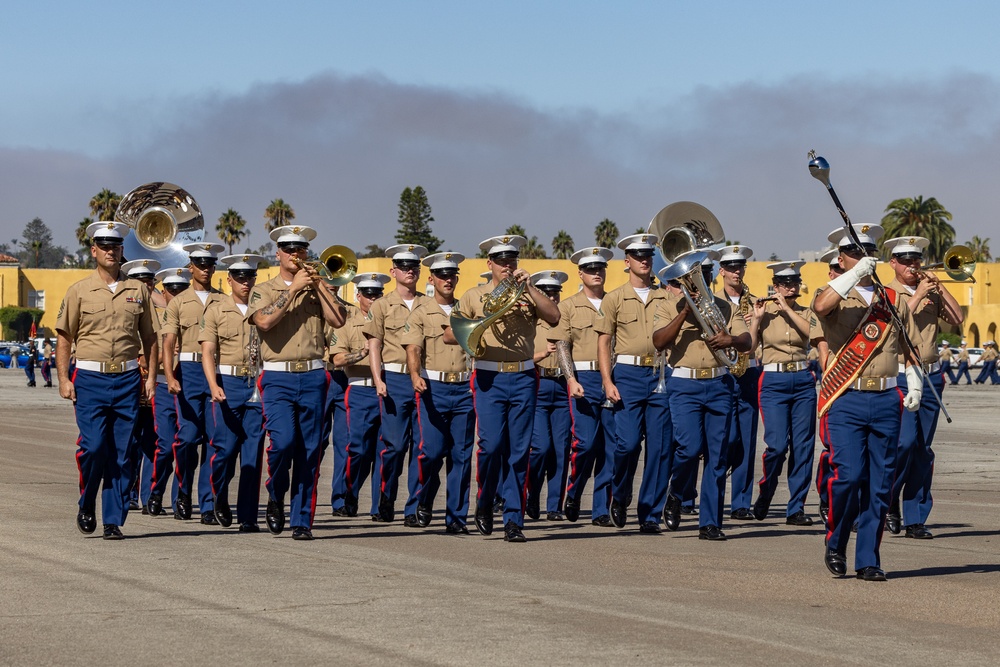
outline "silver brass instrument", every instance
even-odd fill
[[[309,267],[316,271],[325,282],[331,285],[340,286],[350,283],[357,273],[358,261],[356,254],[348,247],[340,245],[334,245],[326,248],[320,255],[319,261],[307,261],[295,257],[296,263],[301,267]]]
[[[456,309],[452,311],[450,322],[454,336],[463,350],[473,357],[480,357],[485,352],[485,345],[482,340],[482,336],[508,312],[521,298],[526,288],[526,282],[519,283],[512,277],[507,277],[501,281],[493,291],[483,296],[482,300],[485,317],[480,319],[471,319],[461,316]]]
[[[667,357],[666,350],[656,353],[659,359],[660,371],[658,382],[652,393],[666,393],[666,378],[665,371],[667,364]]]
[[[753,304],[751,301],[749,288],[744,284],[740,297],[738,305],[738,314],[745,319],[753,311]],[[743,376],[749,367],[750,352],[738,353],[737,363],[733,367],[731,372],[737,377]]]
[[[165,267],[183,267],[189,264],[188,252],[183,250],[182,245],[201,241],[204,236],[204,218],[200,207],[188,192],[175,184],[164,182],[154,182],[137,187],[123,197],[114,215],[115,220],[129,226],[133,232],[124,239],[123,256],[132,259],[149,258],[158,260]]]
[[[249,369],[248,381],[253,385],[253,392],[247,403],[260,404],[262,400],[258,385],[258,379],[261,371],[260,364],[260,343],[259,334],[255,325],[250,324],[250,330],[248,347]]]
[[[694,202],[682,201],[665,206],[649,223],[648,233],[654,234],[660,239],[659,252],[669,266],[661,276],[664,282],[672,280],[677,281],[702,330],[702,338],[707,339],[719,333],[728,333],[725,317],[715,303],[714,297],[705,282],[700,263],[708,256],[703,250],[725,241],[725,234],[721,224],[713,213],[703,206]],[[733,347],[722,350],[713,350],[715,357],[724,365],[731,368],[737,363],[738,353]]]

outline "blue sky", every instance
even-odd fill
[[[834,182],[853,219],[878,219],[887,201],[904,196],[937,196],[954,214],[959,240],[990,235],[993,178],[983,172],[1000,135],[1000,61],[994,33],[1000,11],[994,3],[907,3],[445,2],[177,2],[168,4],[51,2],[8,4],[3,14],[0,122],[0,240],[17,237],[27,220],[40,215],[66,246],[90,196],[104,186],[122,193],[148,180],[173,180],[193,192],[211,224],[230,205],[254,224],[253,246],[263,241],[261,212],[271,198],[283,197],[295,206],[301,222],[319,227],[322,243],[391,244],[399,191],[408,184],[427,187],[437,221],[434,231],[461,252],[510,224],[520,223],[545,244],[562,228],[586,246],[599,219],[611,216],[625,233],[645,224],[664,204],[690,198],[716,211],[731,237],[751,244],[762,257],[818,247],[839,219],[821,188],[806,175],[805,152],[815,147],[832,161]]]

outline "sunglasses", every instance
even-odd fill
[[[122,250],[123,247],[121,243],[113,243],[99,242],[95,242],[96,246],[103,251]]]
[[[458,271],[431,271],[432,275],[437,278],[441,280],[449,280],[454,279],[458,277]]]
[[[361,296],[370,299],[377,299],[383,295],[383,290],[361,289],[363,290],[359,290]]]
[[[720,267],[733,272],[746,269],[746,262],[720,262]]]
[[[242,272],[230,271],[229,275],[235,280],[241,282],[245,282],[256,278],[257,276],[256,272]]]
[[[420,268],[420,263],[398,263],[394,262],[393,267],[398,270],[406,272],[412,271],[415,272],[419,272]]]
[[[164,285],[164,289],[172,294],[181,292],[187,289],[189,285],[185,284],[172,283]]]
[[[873,244],[864,244],[861,246],[853,245],[841,247],[840,251],[846,255],[853,258],[861,258],[876,251],[876,246]]]
[[[217,264],[217,260],[213,258],[195,258],[191,260],[191,264],[196,267],[202,269],[214,268]]]
[[[591,263],[580,267],[580,271],[584,273],[591,274],[597,274],[602,272],[606,270],[607,266],[605,264],[595,263]]]

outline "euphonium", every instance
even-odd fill
[[[750,297],[750,292],[748,287],[744,285],[739,301],[738,307],[739,315],[744,318],[753,310],[753,304]],[[731,371],[734,376],[739,377],[745,374],[749,366],[750,352],[745,353],[738,353],[736,364],[732,367]]]
[[[461,347],[472,357],[480,357],[486,349],[481,337],[513,307],[518,303],[526,288],[526,282],[519,283],[511,277],[507,277],[500,282],[496,288],[482,297],[483,309],[486,316],[480,319],[471,319],[461,316],[456,309],[451,312],[450,321],[453,334]]]

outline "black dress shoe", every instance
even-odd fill
[[[267,527],[270,533],[277,535],[283,531],[285,523],[285,518],[283,504],[269,498],[266,510],[265,516]]]
[[[226,496],[217,496],[214,500],[214,516],[220,526],[228,528],[233,524],[233,517],[231,507]]]
[[[411,528],[415,528],[419,527],[417,516],[414,514],[408,514],[404,516],[403,526]]]
[[[572,497],[567,497],[564,503],[565,518],[571,522],[576,522],[579,518],[580,505],[578,500]]]
[[[119,527],[119,526],[111,524],[104,524],[103,529],[103,539],[108,540],[120,540],[124,539],[124,536]]]
[[[727,539],[725,535],[717,526],[710,525],[699,528],[699,540],[720,541],[724,541]]]
[[[813,520],[801,510],[785,518],[787,523],[785,524],[795,526],[812,526]]]
[[[492,508],[483,508],[477,505],[475,513],[475,524],[479,533],[485,536],[491,535],[493,531],[493,515]]]
[[[905,537],[917,539],[933,539],[933,534],[922,524],[915,524],[905,527]]]
[[[538,520],[540,517],[540,507],[538,502],[534,501],[528,500],[526,505],[525,512],[530,519],[534,520]]]
[[[627,506],[615,499],[612,499],[610,510],[611,521],[616,527],[621,528],[625,526],[627,521]]]
[[[255,523],[244,522],[239,524],[238,533],[259,533],[260,529],[259,525]]]
[[[606,514],[593,518],[591,523],[596,526],[603,527],[614,527],[613,523],[610,516]]]
[[[306,540],[306,541],[315,539],[312,532],[309,528],[303,527],[294,527],[292,533],[292,539],[297,540]]]
[[[663,532],[663,530],[657,522],[651,521],[642,522],[639,528],[639,532],[643,534],[659,534]]]
[[[394,504],[387,495],[381,494],[378,507],[378,513],[382,522],[390,523],[390,522],[394,521],[395,513]]]
[[[140,509],[140,505],[138,501],[139,500],[131,499],[129,502],[129,511],[136,511]]]
[[[493,505],[492,510],[494,514],[502,514],[505,510],[505,502],[503,498],[497,497],[494,501]]]
[[[829,506],[825,501],[821,501],[819,507],[819,512],[822,518],[824,524],[829,524]]]
[[[693,505],[681,505],[680,510],[680,515],[685,515],[694,516],[698,514],[697,508]]]
[[[416,519],[418,527],[425,527],[429,526],[432,520],[433,513],[431,508],[420,505],[418,505],[416,509]]]
[[[77,526],[81,533],[86,534],[91,534],[95,532],[96,528],[96,519],[93,511],[89,512],[79,510],[77,517]]]
[[[448,534],[459,534],[466,535],[471,534],[469,530],[466,526],[462,524],[457,522],[452,522],[454,523],[447,524],[444,531]]]
[[[759,521],[763,521],[767,516],[772,498],[762,495],[755,501],[753,508],[753,517]]]
[[[204,525],[220,525],[213,510],[209,510],[201,514],[200,523]],[[231,516],[230,518],[230,526],[231,524]]]
[[[756,518],[752,511],[748,508],[741,508],[731,512],[730,517],[735,520],[746,521],[752,521],[756,519]]]
[[[666,529],[672,532],[678,530],[680,523],[680,509],[681,503],[680,499],[672,495],[668,495],[663,512],[663,518]]]
[[[901,532],[902,524],[901,514],[898,505],[895,504],[890,507],[886,516],[886,522],[885,527],[892,535],[897,535]]]
[[[332,509],[332,516],[339,517],[349,517],[350,515],[348,511],[346,506],[340,506],[342,507]]]
[[[145,515],[149,515],[149,512],[147,507],[146,506],[142,506],[140,513],[145,516]]]
[[[157,516],[163,513],[163,498],[162,494],[151,493],[147,502],[147,509],[150,516]]]
[[[345,496],[344,504],[345,516],[352,517],[356,517],[359,510],[358,499],[349,493]]]
[[[504,527],[504,541],[509,542],[518,542],[516,543],[526,542],[526,538],[523,533],[521,527],[512,521],[508,521]]]
[[[886,581],[887,579],[885,572],[879,568],[874,566],[869,566],[856,571],[856,578],[866,581]]]
[[[191,519],[192,513],[192,502],[190,494],[178,492],[174,509],[174,518],[180,520],[187,520]]]
[[[824,562],[828,570],[834,575],[840,577],[846,575],[846,558],[845,554],[840,553],[835,550],[828,548],[825,553]]]
[[[559,512],[547,512],[546,519],[548,521],[564,521],[565,519],[564,515]]]

